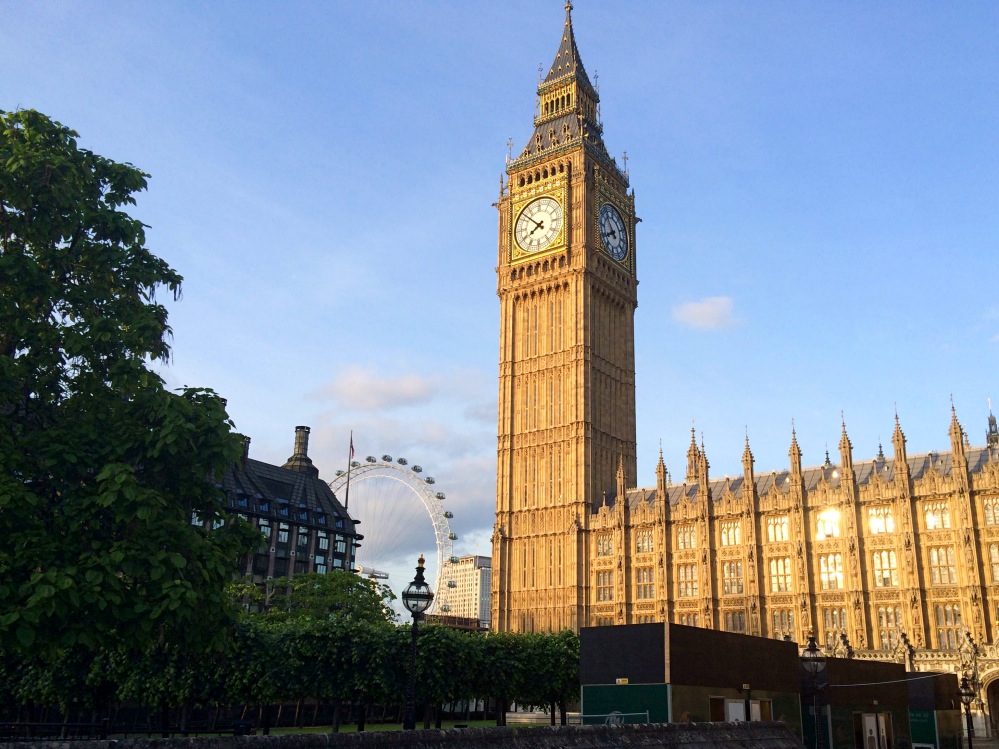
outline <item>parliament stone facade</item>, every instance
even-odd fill
[[[671,479],[660,454],[656,487],[636,488],[634,313],[637,303],[635,196],[626,170],[605,149],[598,94],[581,63],[568,4],[563,32],[554,61],[538,88],[533,132],[522,152],[509,159],[499,198],[498,294],[500,302],[499,408],[496,519],[493,535],[491,627],[501,631],[536,631],[649,622],[671,622],[803,643],[812,631],[830,655],[905,662],[910,670],[951,670],[978,682],[977,720],[984,721],[999,693],[999,430],[989,413],[984,447],[974,447],[952,408],[947,450],[911,456],[897,415],[889,453],[855,461],[845,422],[835,459],[807,468],[792,429],[787,467],[757,473],[748,437],[738,478],[711,478],[705,448],[692,433],[683,482]]]

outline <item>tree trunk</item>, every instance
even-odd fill
[[[357,727],[357,732],[362,732],[365,730],[365,726],[367,710],[367,706],[365,703],[361,703],[358,708]]]
[[[550,723],[553,727],[556,723],[556,711],[557,707],[554,699],[550,701]]]
[[[269,703],[262,705],[262,735],[270,735],[271,721],[271,707]]]
[[[332,725],[332,733],[339,733],[341,722],[341,700],[334,700],[334,707]]]
[[[161,707],[160,719],[161,725],[161,736],[168,739],[170,735],[169,730],[169,707],[164,703]]]
[[[439,730],[442,726],[443,714],[443,710],[441,705],[436,705],[434,710],[435,714],[435,728]]]
[[[560,721],[560,725],[564,726],[567,725],[567,711],[565,701],[559,702]]]
[[[423,728],[428,731],[430,728],[432,713],[432,709],[430,703],[425,703],[424,707],[423,724]]]

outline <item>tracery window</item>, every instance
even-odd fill
[[[931,581],[932,585],[948,585],[957,583],[954,552],[953,547],[930,547],[929,552],[929,560]]]
[[[721,538],[721,546],[735,546],[741,544],[741,521],[723,521],[720,526]]]
[[[739,594],[743,594],[743,566],[742,562],[731,561],[723,563],[723,591],[725,595]]]
[[[696,529],[694,525],[682,525],[677,528],[677,547],[680,549],[691,549],[696,548]]]
[[[882,551],[873,553],[873,559],[874,579],[875,587],[881,588],[888,587],[898,587],[898,581],[897,559],[895,551]]]
[[[770,543],[780,542],[788,540],[788,515],[780,515],[778,516],[769,516],[767,519],[767,538]]]
[[[890,506],[886,506],[873,507],[869,508],[868,512],[869,526],[870,533],[874,535],[882,533],[894,533],[895,527],[893,513],[893,508]]]
[[[597,557],[604,557],[612,555],[613,551],[613,537],[609,534],[602,534],[597,536],[596,542],[597,544]]]
[[[984,507],[985,525],[999,525],[999,497],[989,497],[984,500]]]
[[[635,546],[636,548],[636,553],[649,553],[654,551],[654,545],[652,529],[641,529],[636,534]]]
[[[843,588],[843,573],[842,558],[841,554],[831,554],[820,556],[820,581],[821,589],[826,590],[833,590]]]
[[[597,571],[596,576],[597,602],[613,601],[613,575],[612,571],[606,570],[604,571]]]
[[[821,610],[824,628],[824,636],[826,647],[834,647],[839,633],[845,631],[847,625],[846,612],[845,608],[825,608]]]
[[[679,565],[677,569],[677,593],[678,597],[695,597],[698,595],[697,564],[691,564],[689,565]]]
[[[794,636],[794,610],[776,610],[772,612],[772,620],[773,624],[772,631],[773,638],[781,639],[786,635]]]
[[[994,582],[999,582],[999,544],[990,544],[989,549],[989,558],[993,583]]]
[[[924,517],[927,530],[944,529],[949,529],[951,526],[951,521],[949,509],[947,502],[943,501],[927,503],[924,507]]]
[[[636,568],[636,599],[649,599],[654,598],[655,594],[653,571],[652,567]]]
[[[896,647],[899,641],[899,633],[903,624],[901,607],[896,606],[878,607],[877,614],[880,650],[891,651]]]
[[[679,615],[677,623],[688,626],[699,626],[699,615],[696,613],[685,613]]]
[[[937,627],[937,644],[940,649],[957,649],[959,641],[961,619],[960,606],[956,604],[943,604],[935,606],[935,616]]]
[[[818,517],[817,526],[817,538],[820,540],[827,538],[834,538],[840,536],[840,511],[833,508],[830,508],[820,513]]]
[[[770,577],[770,588],[771,592],[792,592],[793,570],[790,557],[774,558],[769,561]]]
[[[746,631],[746,617],[744,611],[724,612],[725,630],[730,632],[743,633]]]

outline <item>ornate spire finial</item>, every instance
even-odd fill
[[[567,1],[564,7],[568,15],[573,10],[573,6],[572,3]]]

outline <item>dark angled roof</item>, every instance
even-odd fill
[[[538,88],[539,112],[534,121],[534,129],[523,150],[510,166],[518,167],[538,157],[550,155],[561,148],[574,148],[582,145],[606,166],[615,170],[626,185],[627,177],[610,156],[602,140],[602,126],[599,121],[599,96],[589,79],[581,60],[574,36],[571,17],[572,6],[567,2],[564,28],[558,49],[547,75]],[[541,112],[541,102],[548,95],[566,88],[575,91],[575,98],[552,111]]]
[[[349,534],[355,533],[355,524],[327,484],[310,473],[284,468],[249,458],[235,465],[224,475],[222,484],[230,507],[238,511],[250,513],[257,516],[268,516],[285,521],[302,522],[325,526]],[[343,520],[342,527],[337,526],[336,520]],[[281,511],[287,507],[287,514]]]
[[[590,82],[582,63],[574,36],[571,18],[572,5],[568,2],[565,7],[566,15],[562,39],[554,60],[544,81],[547,84],[569,75],[575,75],[580,84],[584,84],[587,89],[593,92],[593,87]]]

